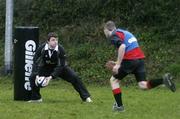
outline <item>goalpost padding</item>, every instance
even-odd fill
[[[14,42],[13,40],[14,46],[14,68],[13,74],[14,82],[14,100],[22,100],[26,101],[30,99],[30,93],[31,89],[30,82],[29,78],[31,74],[33,65],[33,57],[37,48],[38,48],[39,40],[39,28],[37,27],[25,27],[21,26],[19,27],[15,27],[15,29]]]

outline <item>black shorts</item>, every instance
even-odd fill
[[[120,80],[121,80],[126,76],[129,74],[134,74],[136,78],[137,82],[144,81],[146,80],[145,72],[145,68],[144,61],[143,59],[137,59],[135,60],[124,60],[122,61],[121,66],[118,71],[118,74],[114,75],[114,77]]]

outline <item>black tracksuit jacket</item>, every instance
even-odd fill
[[[66,65],[66,58],[64,48],[60,45],[58,45],[58,50],[45,49],[45,45],[47,45],[47,43],[43,43],[45,44],[40,45],[37,50],[35,54],[33,59],[34,63],[33,69],[33,73],[35,73],[39,75],[47,76],[51,76],[50,75],[54,78],[58,77],[59,74],[63,69]],[[49,51],[51,55],[51,56],[50,58]]]

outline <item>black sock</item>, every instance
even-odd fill
[[[122,106],[123,105],[122,102],[121,93],[114,95],[114,97],[118,106]]]
[[[115,100],[118,106],[122,106],[123,104],[122,103],[122,99],[121,94],[122,96],[121,89],[119,88],[115,89],[114,88],[113,92]]]
[[[153,80],[149,80],[148,82],[148,86],[149,88],[153,88],[158,86],[162,84],[163,84],[163,79],[157,79]]]

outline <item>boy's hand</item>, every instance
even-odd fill
[[[46,77],[46,81],[43,85],[45,88],[47,86],[52,78],[52,76],[48,76],[50,77]]]

